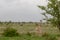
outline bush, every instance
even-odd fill
[[[38,26],[38,23],[35,23],[36,26]]]
[[[19,33],[17,33],[17,30],[13,28],[8,28],[4,30],[3,36],[10,37],[14,37],[12,36],[16,37],[14,36],[19,36]]]
[[[30,34],[28,31],[26,35],[31,36],[31,32]]]
[[[55,35],[47,34],[49,33],[45,33],[41,36],[44,37],[47,39],[45,40],[57,40],[56,36]]]
[[[47,40],[57,40],[56,36],[51,35],[51,36],[46,37]]]
[[[57,34],[57,37],[60,37],[60,34]]]
[[[23,26],[23,24],[20,24],[20,26]]]
[[[43,32],[42,37],[48,37],[50,35],[48,33],[44,33]]]

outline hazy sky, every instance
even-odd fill
[[[47,4],[46,0],[0,0],[0,20],[3,21],[10,21],[8,20],[15,21],[36,21],[36,22],[44,18],[40,13],[43,12],[36,6],[39,5],[46,5]]]

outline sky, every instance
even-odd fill
[[[45,0],[0,0],[0,21],[11,21],[9,20],[16,22],[20,21],[18,22],[23,21],[27,21],[38,22],[44,18],[45,17],[40,14],[44,11],[40,10],[41,9],[36,6],[39,5],[45,5],[43,6],[47,5],[47,1]]]

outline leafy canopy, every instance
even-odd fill
[[[42,13],[46,18],[48,16],[45,14],[48,14],[52,16],[52,18],[46,20],[49,21],[55,26],[59,25],[57,24],[60,23],[60,4],[59,6],[60,2],[59,0],[48,0],[48,2],[47,6],[38,6],[38,7],[46,12]]]

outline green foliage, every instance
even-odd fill
[[[37,6],[43,10],[45,10],[45,7],[43,6]]]
[[[60,34],[57,34],[57,37],[60,37]]]
[[[56,40],[58,39],[54,36],[49,36],[45,38],[48,40]]]
[[[42,37],[48,37],[50,35],[48,33],[44,33],[43,32]]]
[[[45,33],[41,36],[44,37],[47,39],[45,40],[57,40],[56,36],[46,33]]]
[[[47,21],[52,23],[53,25],[58,27],[60,31],[60,1],[56,0],[48,0],[48,2],[47,6],[38,6],[38,7],[46,12],[42,13],[47,19],[46,18]],[[48,15],[48,14],[52,16],[53,17],[49,19],[47,15]]]
[[[8,28],[4,30],[3,36],[10,37],[20,36],[19,35],[19,33],[17,33],[17,30],[12,28]]]
[[[20,26],[23,26],[25,24],[20,24]]]
[[[36,26],[38,26],[38,23],[35,23]]]
[[[44,36],[46,37],[37,36],[33,35],[35,36],[28,36],[25,34],[23,34],[19,37],[0,37],[0,40],[57,40],[57,39],[54,35]]]
[[[31,32],[30,34],[28,31],[26,35],[31,36]]]

